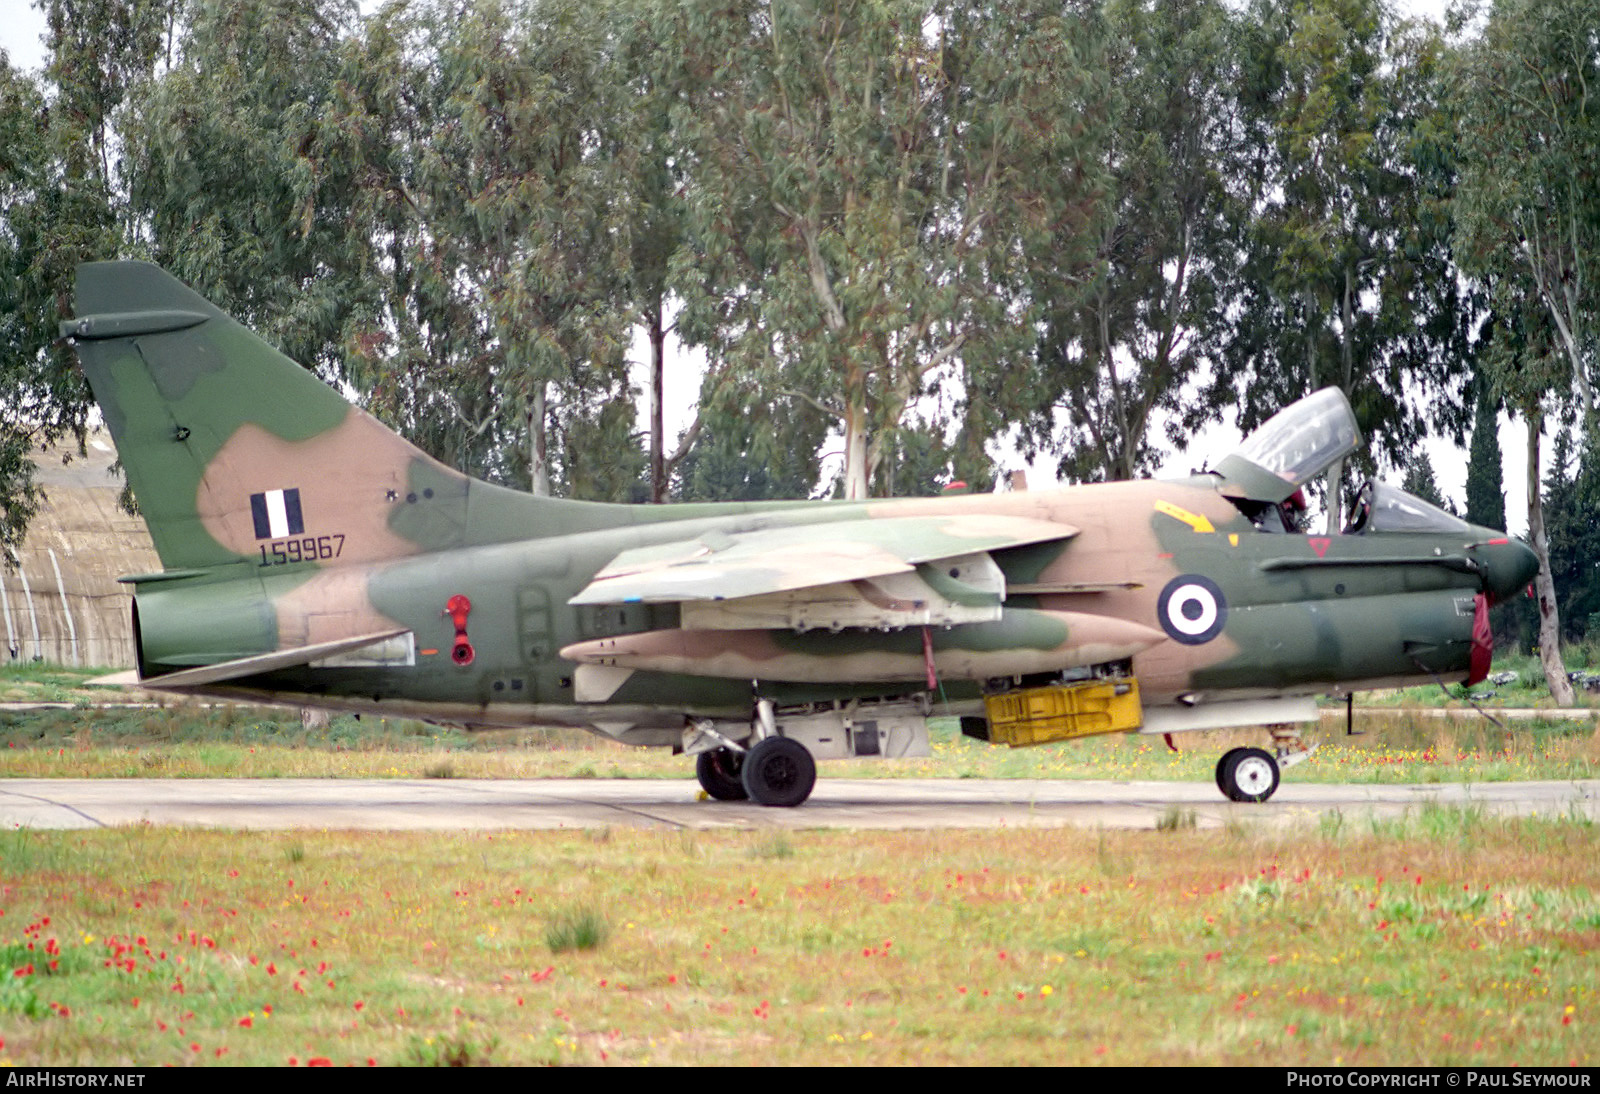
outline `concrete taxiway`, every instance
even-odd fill
[[[1270,803],[1236,804],[1223,801],[1211,784],[1056,780],[823,779],[806,805],[790,810],[703,800],[693,780],[567,780],[95,779],[0,779],[0,828],[67,829],[146,824],[257,830],[288,829],[422,830],[591,828],[605,826],[705,829],[1153,828],[1178,821],[1207,829],[1231,824],[1286,825],[1317,823],[1322,817],[1394,817],[1436,806],[1477,808],[1488,814],[1582,815],[1600,821],[1600,780],[1378,786],[1284,783]]]

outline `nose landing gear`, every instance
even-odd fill
[[[1279,765],[1272,755],[1261,749],[1240,747],[1229,750],[1219,761],[1216,770],[1216,780],[1219,790],[1233,802],[1265,802],[1276,790],[1280,781]]]
[[[1217,788],[1230,800],[1238,802],[1265,802],[1279,787],[1281,770],[1304,761],[1312,755],[1316,747],[1304,748],[1299,727],[1294,725],[1275,725],[1270,728],[1275,747],[1275,754],[1259,748],[1240,747],[1229,750],[1218,761],[1215,774]]]

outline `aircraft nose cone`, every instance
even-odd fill
[[[1538,561],[1532,549],[1518,538],[1502,537],[1490,541],[1479,548],[1479,557],[1485,570],[1485,586],[1493,601],[1500,602],[1513,596],[1533,579],[1538,569]]]

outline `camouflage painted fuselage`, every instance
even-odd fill
[[[1488,529],[1312,536],[1260,530],[1260,510],[1239,504],[1237,482],[1218,475],[990,495],[848,503],[611,506],[538,498],[472,480],[428,458],[160,270],[131,262],[83,267],[73,336],[166,569],[133,581],[140,675],[149,685],[476,725],[584,724],[640,744],[678,744],[687,719],[749,720],[754,705],[932,694],[954,712],[974,710],[992,683],[1127,662],[1148,710],[1197,711],[1219,703],[1381,686],[1468,671],[1481,596],[1505,596],[1528,579],[1528,549]]]

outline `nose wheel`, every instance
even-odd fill
[[[1238,802],[1264,802],[1277,790],[1280,779],[1280,769],[1277,760],[1269,753],[1261,749],[1240,747],[1229,750],[1219,761],[1216,770],[1216,782],[1219,789],[1230,800]]]

